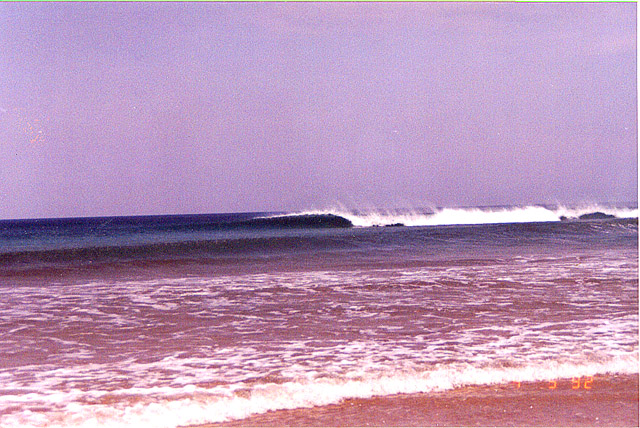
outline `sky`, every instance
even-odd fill
[[[636,3],[295,3],[0,3],[0,219],[129,215],[311,210],[342,206],[356,208],[392,208],[638,202],[638,169]]]

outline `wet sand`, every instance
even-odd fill
[[[514,426],[639,426],[638,397],[638,375],[621,376],[595,376],[589,390],[584,388],[584,377],[578,389],[571,389],[576,384],[570,379],[558,380],[554,389],[551,382],[541,382],[490,386],[473,386],[435,393],[400,395],[367,399],[350,399],[337,404],[306,409],[280,410],[220,424],[208,424],[201,427],[296,426]]]

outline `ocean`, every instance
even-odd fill
[[[0,221],[0,427],[59,427],[306,426],[478,426],[638,426],[638,207],[602,205],[578,208],[541,206],[355,211],[343,209],[288,213],[257,213]]]

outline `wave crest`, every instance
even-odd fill
[[[11,427],[44,426],[113,427],[148,426],[172,428],[180,426],[231,421],[275,410],[315,407],[338,403],[345,399],[404,394],[437,392],[470,385],[492,385],[519,382],[545,381],[603,374],[636,374],[638,370],[637,351],[594,361],[572,362],[548,361],[518,367],[504,366],[477,367],[469,364],[443,364],[426,371],[406,370],[310,380],[294,380],[282,383],[265,383],[252,385],[238,384],[236,388],[187,386],[161,388],[158,395],[149,395],[150,390],[135,391],[131,390],[72,392],[47,394],[33,393],[28,399],[61,406],[58,411],[42,414],[27,411],[0,417],[3,426]]]
[[[541,206],[531,206],[500,208],[441,208],[430,211],[415,210],[403,212],[391,211],[377,211],[361,212],[344,209],[332,209],[300,212],[288,214],[281,217],[305,216],[331,216],[345,219],[355,227],[410,226],[428,226],[519,223],[544,222],[556,222],[564,220],[581,220],[589,220],[587,216],[599,213],[617,218],[638,218],[638,208],[616,208],[593,205],[588,207],[578,208],[569,208],[565,207],[549,208]]]

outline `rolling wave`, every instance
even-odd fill
[[[29,263],[37,262],[47,264],[72,263],[90,263],[97,264],[101,262],[132,260],[171,260],[197,258],[209,255],[211,257],[283,251],[310,250],[319,250],[339,246],[343,247],[351,245],[340,240],[324,239],[316,239],[309,237],[294,237],[280,236],[276,237],[238,238],[234,239],[211,239],[175,242],[166,242],[132,245],[111,245],[38,250],[0,251],[0,264],[5,267],[14,266],[29,268]]]
[[[424,230],[418,240],[420,245],[454,242],[462,237],[480,242],[486,239],[511,239],[517,237],[552,234],[574,237],[616,231],[637,230],[637,210],[570,210],[564,209],[552,210],[542,207],[525,207],[508,209],[444,209],[431,213],[412,212],[406,213],[379,212],[357,213],[345,211],[281,214],[225,223],[225,227],[215,226],[210,229],[211,233],[199,230],[198,234],[178,236],[170,240],[163,235],[151,235],[147,241],[128,240],[126,236],[103,241],[78,239],[57,247],[20,246],[0,248],[0,264],[6,268],[31,269],[30,263],[49,265],[92,263],[95,267],[98,263],[131,260],[176,260],[239,255],[285,253],[357,248],[375,243],[375,236],[366,234],[345,238],[340,234],[318,235],[288,234],[285,229],[350,228],[365,228],[399,226],[456,226],[488,224],[487,228],[459,229],[446,227]],[[283,232],[262,234],[261,230],[283,230]],[[238,234],[216,234],[221,231],[239,231]],[[404,243],[405,235],[397,235],[397,243]]]
[[[236,226],[263,227],[301,228],[305,228],[346,227],[352,227],[353,223],[344,216],[331,213],[301,213],[301,214],[266,216],[268,217],[260,217],[235,223]]]
[[[303,408],[339,403],[346,399],[380,397],[401,394],[427,393],[451,390],[461,386],[507,384],[511,382],[525,382],[546,381],[607,374],[634,374],[638,372],[638,353],[628,353],[601,360],[576,362],[545,361],[517,367],[499,365],[480,367],[464,364],[442,364],[427,370],[402,370],[337,377],[327,377],[311,380],[300,379],[281,383],[269,382],[250,385],[241,383],[232,388],[221,386],[204,387],[191,384],[151,388],[134,388],[106,391],[99,390],[83,391],[76,389],[66,392],[61,391],[35,392],[22,397],[10,395],[0,399],[1,404],[17,400],[51,409],[46,415],[28,411],[0,416],[0,422],[6,427],[40,427],[45,426],[112,427],[147,426],[172,428],[182,426],[230,421],[276,410]]]
[[[554,222],[566,220],[592,220],[638,218],[638,208],[620,208],[602,207],[596,205],[582,208],[573,208],[559,207],[554,209],[541,206],[532,206],[501,208],[442,208],[427,212],[416,210],[405,212],[383,211],[357,212],[344,209],[334,209],[311,211],[268,217],[272,219],[291,219],[298,216],[303,218],[329,216],[333,219],[341,218],[356,227],[407,226],[433,226],[487,224],[525,223],[542,222]]]

